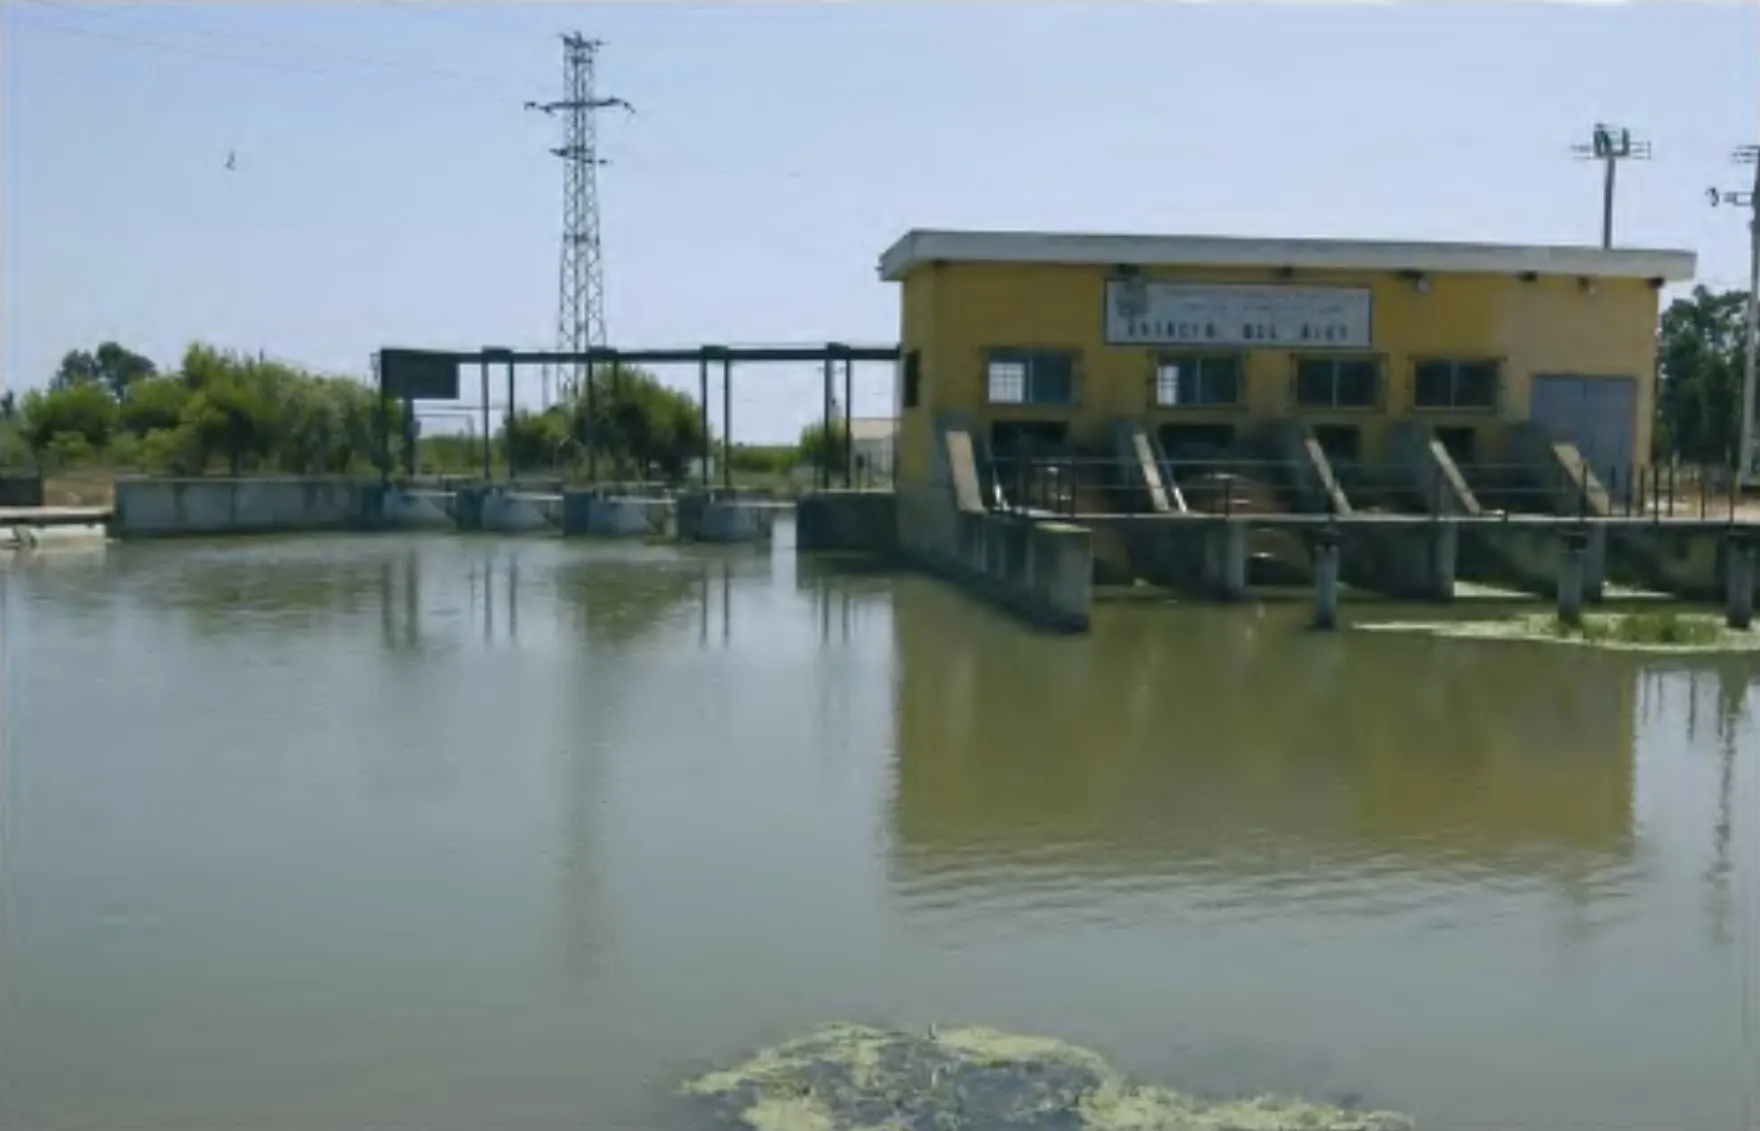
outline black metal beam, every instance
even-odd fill
[[[691,348],[626,350],[606,348],[575,352],[496,350],[457,353],[456,357],[461,364],[479,363],[487,360],[522,365],[534,364],[573,365],[618,362],[629,364],[678,364],[711,361],[776,363],[781,362],[824,362],[828,361],[897,362],[902,354],[899,346],[855,346],[835,343],[818,346],[740,347],[704,346]]]

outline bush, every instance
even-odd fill
[[[95,461],[98,452],[83,434],[76,432],[59,432],[50,437],[43,449],[43,462],[47,468],[56,471],[64,471],[88,465]]]
[[[117,424],[117,405],[103,385],[87,382],[52,390],[32,390],[23,400],[24,431],[27,441],[35,451],[43,452],[59,434],[76,434],[83,438],[89,450],[103,449]]]

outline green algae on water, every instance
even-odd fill
[[[709,1101],[729,1125],[760,1131],[1114,1131],[1412,1131],[1412,1120],[1396,1113],[1357,1111],[1272,1096],[1212,1104],[1171,1090],[1127,1080],[1096,1053],[1051,1038],[1007,1033],[980,1027],[948,1028],[915,1035],[850,1024],[833,1024],[759,1053],[743,1063],[687,1082],[683,1093]]]
[[[1760,632],[1729,629],[1718,615],[1673,611],[1629,613],[1584,613],[1578,626],[1566,626],[1553,614],[1532,614],[1496,620],[1454,620],[1431,622],[1360,623],[1352,627],[1366,631],[1417,633],[1459,639],[1528,641],[1598,647],[1613,650],[1671,653],[1732,653],[1760,651]]]

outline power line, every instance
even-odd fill
[[[382,72],[401,71],[443,81],[504,88],[508,85],[488,76],[302,46],[295,54],[318,56],[322,63],[285,62],[287,44],[268,39],[209,29],[130,11],[90,7],[67,0],[28,0],[29,7],[35,9],[26,25],[41,30],[219,60],[330,77],[339,75],[336,64]],[[44,19],[43,10],[59,10],[165,29],[217,42],[267,48],[282,54],[283,58],[221,50]]]
[[[1573,151],[1580,159],[1601,161],[1604,166],[1604,177],[1602,211],[1602,248],[1612,247],[1616,168],[1620,161],[1630,159],[1648,160],[1651,155],[1650,142],[1634,140],[1629,128],[1600,122],[1593,125],[1590,143],[1572,146]]]
[[[1737,164],[1753,164],[1756,171],[1750,189],[1727,191],[1712,187],[1706,191],[1713,208],[1723,203],[1749,209],[1750,266],[1744,327],[1744,369],[1739,423],[1736,472],[1738,488],[1746,489],[1755,470],[1754,422],[1758,357],[1760,353],[1760,145],[1744,145],[1736,148],[1731,156]]]
[[[564,143],[550,151],[564,161],[564,197],[558,292],[558,352],[581,352],[607,343],[603,306],[603,283],[597,169],[606,162],[597,154],[597,111],[618,107],[633,115],[635,109],[622,98],[598,96],[595,87],[596,57],[602,41],[590,40],[577,33],[564,33],[564,99],[545,103],[526,102],[526,108],[550,115],[563,113]],[[565,397],[582,387],[583,374],[580,370],[562,380]],[[547,408],[549,400],[549,375],[546,371],[543,401]]]

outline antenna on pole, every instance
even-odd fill
[[[1602,248],[1612,248],[1613,220],[1617,164],[1627,159],[1648,160],[1651,156],[1650,142],[1633,139],[1630,128],[1598,121],[1593,126],[1590,143],[1573,145],[1572,150],[1579,159],[1601,161],[1604,166],[1604,177],[1602,211]]]
[[[1742,145],[1731,152],[1734,163],[1754,165],[1755,170],[1752,185],[1748,190],[1723,190],[1713,187],[1706,190],[1709,201],[1713,208],[1723,204],[1749,208],[1750,266],[1744,328],[1744,369],[1737,444],[1736,471],[1738,489],[1746,489],[1752,480],[1755,467],[1755,409],[1758,355],[1760,351],[1760,279],[1760,145]]]
[[[553,116],[563,114],[564,143],[549,151],[564,161],[563,218],[559,269],[557,332],[559,352],[578,353],[607,345],[603,305],[603,276],[597,179],[597,168],[608,163],[597,155],[596,115],[599,110],[616,107],[633,114],[635,109],[622,98],[598,96],[595,89],[595,63],[602,41],[567,32],[561,36],[564,47],[564,99],[545,103],[527,102],[525,108]],[[581,389],[586,367],[578,363],[562,375],[562,395],[569,398]],[[543,398],[546,408],[550,402],[549,373],[546,369]]]

